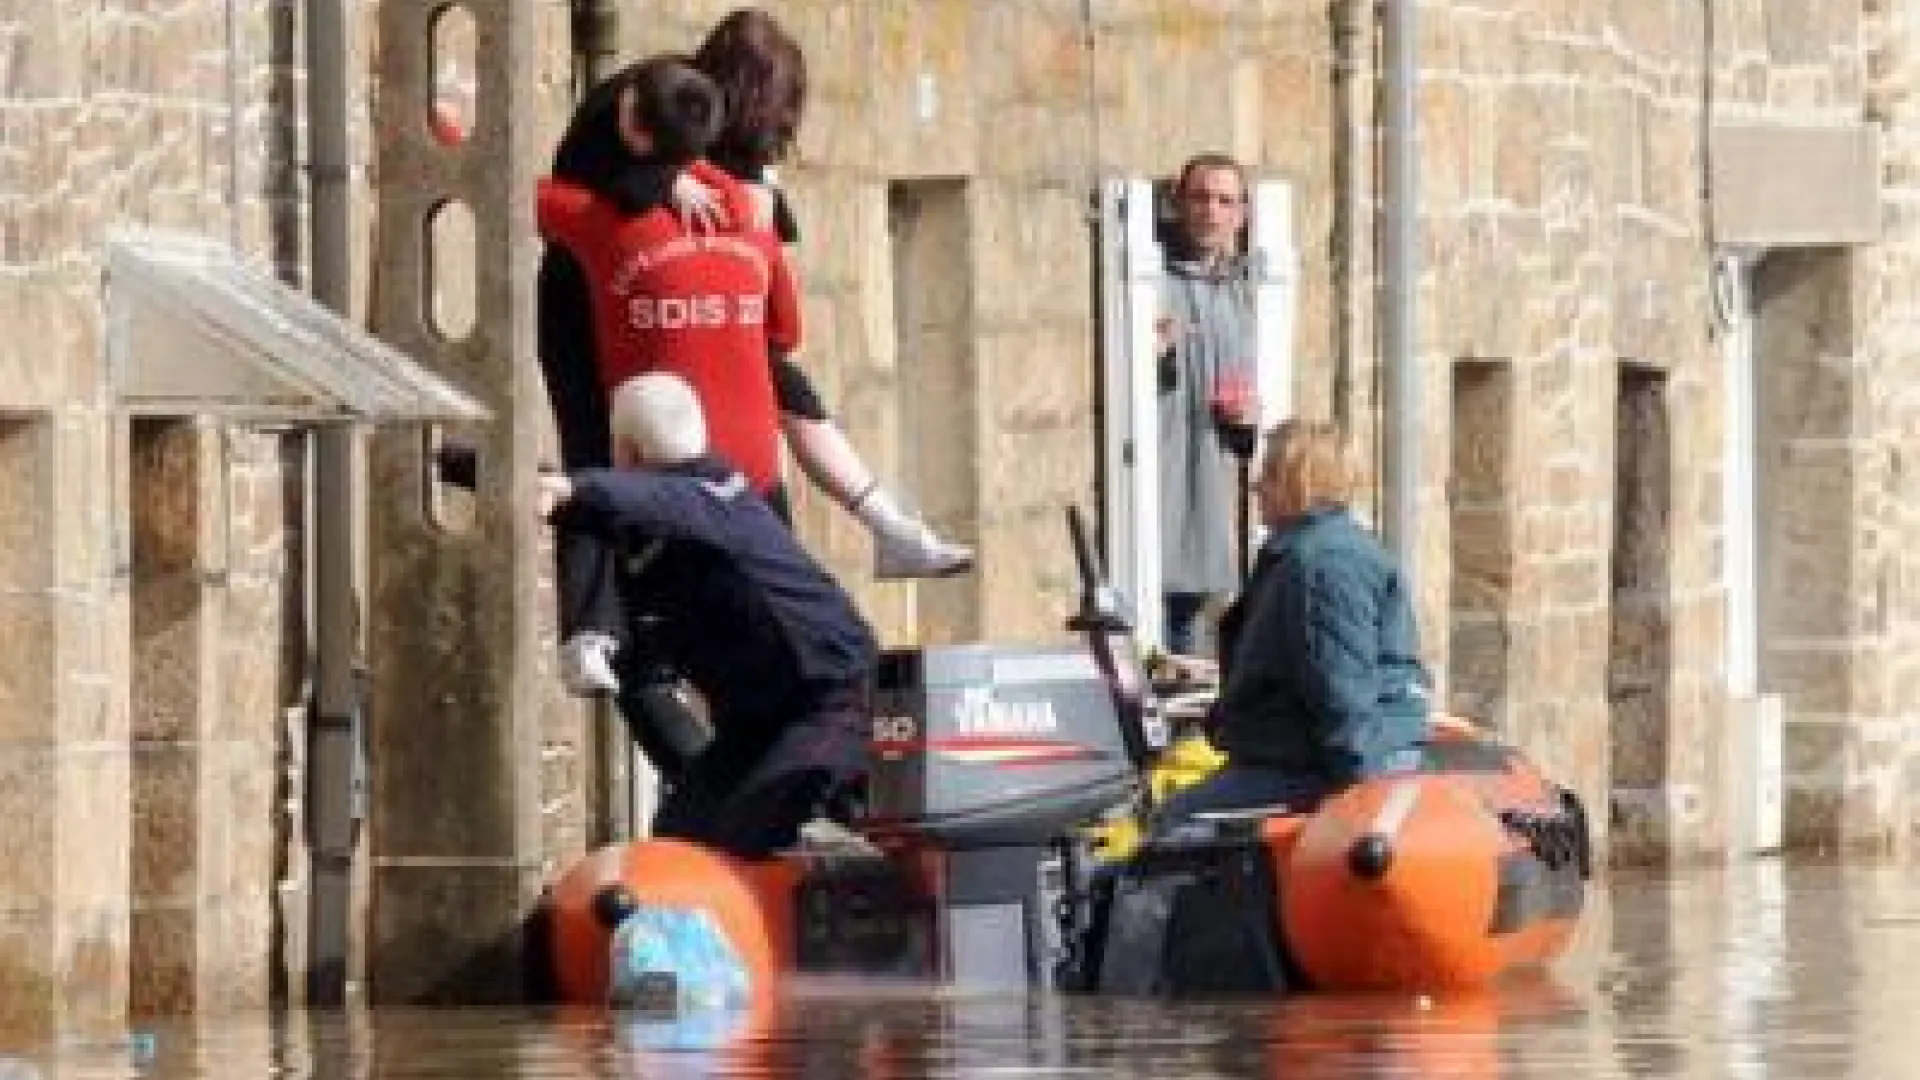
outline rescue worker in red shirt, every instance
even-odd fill
[[[634,167],[609,171],[609,182],[599,191],[555,179],[542,181],[537,208],[541,232],[581,273],[591,318],[591,371],[572,356],[572,364],[546,363],[547,382],[561,427],[563,460],[569,470],[606,464],[605,413],[600,411],[594,444],[581,446],[579,402],[605,403],[611,388],[640,373],[668,372],[681,376],[709,407],[709,436],[714,453],[741,471],[759,495],[779,502],[779,438],[769,350],[789,351],[800,342],[799,303],[781,246],[770,231],[745,228],[691,228],[658,198],[658,184],[686,171],[719,195],[722,222],[752,221],[747,191],[699,157],[719,129],[721,105],[717,87],[676,56],[658,56],[615,75],[618,137]],[[632,637],[608,551],[563,531],[556,539],[561,591],[590,598],[562,612],[561,678],[575,693],[645,695],[673,676],[651,668],[650,649]],[[654,725],[633,716],[636,701],[621,701],[643,746],[664,774],[672,775],[676,764],[660,742],[647,737],[657,726],[684,726],[669,717]]]
[[[555,178],[540,184],[538,215],[542,236],[563,248],[581,265],[590,289],[598,379],[603,395],[634,375],[657,369],[684,377],[704,402],[724,401],[726,409],[709,409],[708,427],[715,450],[744,472],[762,495],[776,492],[779,480],[778,424],[768,356],[792,352],[800,342],[799,304],[783,250],[771,231],[727,224],[752,220],[750,196],[738,182],[699,158],[721,126],[721,105],[716,86],[677,57],[660,56],[633,66],[623,83],[620,135],[635,153],[671,176],[685,170],[719,195],[722,227],[690,230],[673,211],[661,205],[635,213],[622,200]]]
[[[746,184],[756,206],[751,228],[773,228],[787,244],[797,238],[792,218],[777,190],[762,186],[763,170],[790,147],[806,100],[806,69],[798,44],[764,13],[743,8],[720,21],[691,62],[720,87],[725,105],[722,129],[708,156],[714,164]],[[806,374],[789,353],[772,351],[772,375],[783,441],[810,482],[853,516],[872,535],[876,580],[947,576],[972,567],[973,550],[939,537],[927,523],[906,510],[867,465],[832,418]],[[692,222],[727,217],[695,172],[681,172],[655,155],[636,155],[620,129],[624,72],[590,89],[574,112],[554,156],[552,175],[616,200],[632,215],[670,203]],[[605,463],[605,403],[596,384],[581,377],[593,354],[585,276],[566,248],[550,245],[540,267],[540,351],[563,449],[571,466]],[[702,397],[710,416],[721,415],[730,403]]]

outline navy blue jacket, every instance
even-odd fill
[[[1425,741],[1429,678],[1418,657],[1417,629],[1406,581],[1386,550],[1341,507],[1313,511],[1267,538],[1241,597],[1222,624],[1224,683],[1213,717],[1215,743],[1234,763],[1274,768],[1339,787],[1381,771]]]
[[[591,469],[572,472],[573,496],[555,515],[555,527],[596,536],[624,555],[623,593],[629,612],[659,617],[649,639],[721,713],[735,712],[774,720],[827,689],[865,682],[875,667],[877,648],[874,636],[849,597],[801,547],[792,532],[737,472],[711,457],[668,469]]]

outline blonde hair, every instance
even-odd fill
[[[1358,487],[1358,470],[1347,439],[1338,427],[1328,421],[1295,419],[1283,420],[1265,433],[1267,459],[1264,466],[1279,484],[1281,500],[1292,513],[1299,513],[1330,506],[1345,506],[1351,501]]]
[[[680,464],[706,453],[707,431],[697,394],[685,380],[671,373],[651,372],[625,380],[614,390],[610,407],[610,429],[616,446],[622,444],[633,448],[642,464],[655,466]]]

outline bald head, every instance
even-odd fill
[[[663,466],[679,464],[702,456],[707,451],[707,430],[699,401],[691,386],[678,375],[654,371],[626,380],[615,389],[610,409],[610,425],[616,464]]]

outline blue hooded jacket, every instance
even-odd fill
[[[1387,551],[1340,506],[1313,510],[1267,538],[1246,587],[1222,625],[1224,685],[1212,718],[1214,743],[1236,764],[1272,768],[1340,787],[1393,767],[1425,742],[1430,680],[1418,657],[1417,627],[1406,580]]]

